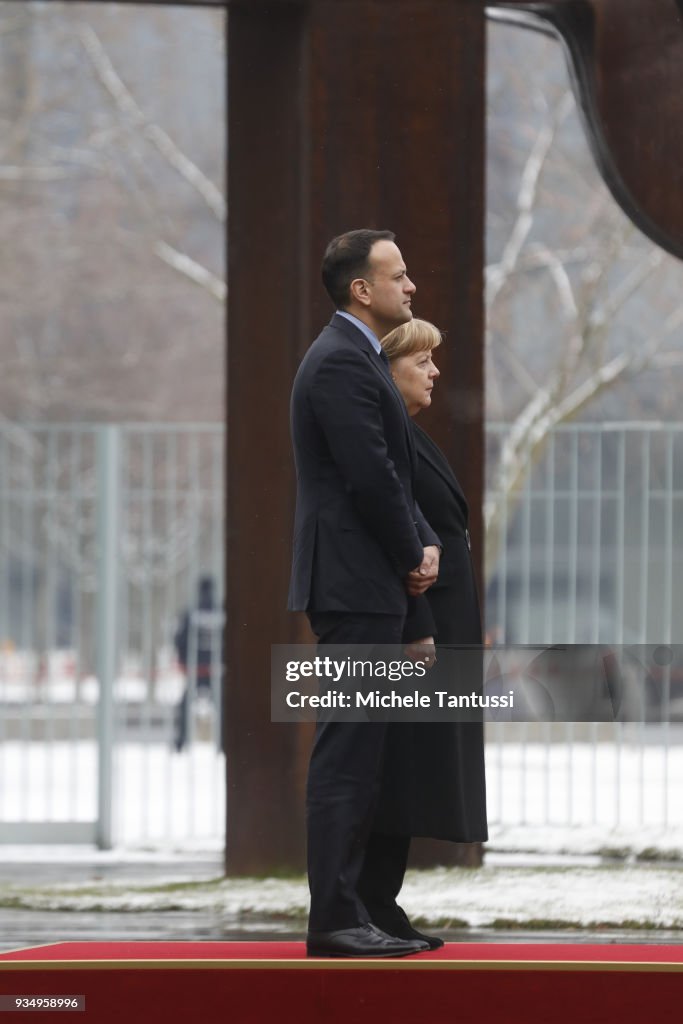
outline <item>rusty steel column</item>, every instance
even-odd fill
[[[452,461],[471,503],[474,550],[481,552],[481,507],[483,472],[483,348],[482,305],[484,137],[484,14],[481,0],[318,0],[298,4],[233,1],[229,6],[228,91],[229,95],[227,633],[228,676],[225,709],[228,792],[227,871],[245,873],[303,866],[303,787],[309,730],[270,723],[269,646],[307,636],[305,618],[285,612],[290,555],[294,484],[288,426],[289,390],[298,361],[333,311],[320,285],[319,266],[324,245],[336,233],[359,226],[393,228],[417,290],[415,313],[436,323],[448,334],[438,359],[442,372],[438,398],[426,424]]]
[[[289,390],[307,317],[305,306],[307,263],[302,257],[308,203],[301,186],[306,148],[301,117],[301,64],[306,12],[303,7],[234,7],[228,9],[228,355],[227,362],[226,691],[224,703],[224,730],[227,767],[226,871],[233,874],[265,873],[277,869],[302,869],[304,860],[303,772],[298,727],[270,722],[270,644],[294,641],[295,618],[285,611],[290,563],[294,480],[288,428]]]
[[[579,112],[600,173],[615,198],[635,225],[658,245],[683,259],[683,32],[683,0],[492,0],[488,0],[489,6],[501,8],[514,23],[552,25],[564,41],[571,65],[571,75]]]

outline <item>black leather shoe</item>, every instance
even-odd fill
[[[439,937],[426,935],[420,932],[412,926],[404,910],[396,904],[394,908],[383,908],[375,910],[369,910],[374,923],[387,934],[406,940],[421,941],[427,944],[430,950],[441,948],[444,944],[444,940]]]
[[[400,957],[426,951],[429,947],[426,942],[414,939],[406,940],[385,933],[371,923],[354,928],[324,932],[309,932],[307,938],[307,955],[321,957],[379,958],[384,957]]]

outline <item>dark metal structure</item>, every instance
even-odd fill
[[[474,549],[480,552],[483,443],[483,340],[482,293],[484,174],[485,4],[480,0],[310,0],[306,2],[230,0],[228,33],[229,157],[228,453],[227,554],[228,687],[225,714],[229,808],[226,867],[233,874],[303,866],[303,791],[309,736],[304,730],[269,723],[269,646],[307,638],[306,624],[285,612],[294,478],[288,436],[288,387],[302,353],[331,313],[317,279],[320,255],[328,238],[352,226],[392,227],[417,286],[416,310],[446,330],[439,398],[427,424],[453,463],[472,504]],[[575,86],[599,166],[618,201],[641,228],[672,252],[683,253],[683,134],[680,130],[683,99],[683,26],[676,0],[557,0],[553,2],[492,5],[503,15],[561,34],[571,59]]]
[[[683,258],[683,0],[549,0],[539,3],[508,1],[490,6],[492,16],[559,35],[567,52],[573,85],[589,142],[599,170],[617,202],[639,229],[672,254]]]
[[[429,426],[445,444],[476,510],[482,489],[482,307],[484,140],[484,18],[481,4],[420,0],[287,4],[231,3],[229,10],[229,216],[228,527],[228,677],[226,709],[229,820],[226,867],[235,874],[303,864],[303,784],[309,740],[292,726],[270,724],[269,644],[308,637],[305,624],[284,610],[290,563],[293,475],[288,428],[289,390],[299,359],[332,312],[318,279],[321,254],[329,238],[354,225],[394,229],[417,290],[416,310],[446,329],[450,343],[443,347],[440,403]]]

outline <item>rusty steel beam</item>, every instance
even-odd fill
[[[482,314],[484,5],[477,0],[397,0],[391,3],[349,0],[263,6],[258,0],[235,0],[230,6],[230,274],[228,572],[230,686],[226,708],[230,820],[226,864],[233,873],[300,865],[306,736],[303,730],[269,724],[267,695],[268,643],[306,637],[306,625],[285,615],[293,478],[288,448],[286,396],[297,362],[331,310],[318,282],[318,263],[325,242],[337,232],[360,225],[394,228],[418,289],[415,312],[435,321],[448,335],[439,355],[442,372],[438,395],[424,423],[450,457],[472,503],[474,550],[480,553],[483,444]],[[585,2],[558,0],[552,3],[514,5],[551,21],[579,46],[586,43]],[[628,131],[619,142],[619,75],[612,79],[614,54],[628,37],[614,25],[614,52],[597,79],[617,124],[610,144],[626,152]],[[656,163],[637,172],[650,180],[642,197],[629,212],[636,221],[656,184]],[[611,0],[596,0],[605,47],[609,38],[604,15]],[[624,162],[624,181],[637,166],[638,146]],[[633,97],[636,109],[652,112],[652,103]],[[637,0],[627,0],[627,14],[636,10]],[[264,395],[268,400],[267,423],[263,416]],[[255,350],[260,374],[253,374]]]
[[[683,259],[683,17],[680,7],[670,0],[648,0],[646,15],[642,0],[597,0],[591,5],[593,16],[592,34],[577,32],[571,24],[567,35],[592,148],[603,177],[628,216],[659,245]]]
[[[301,61],[304,55],[305,20],[302,12],[290,7],[254,14],[246,9],[231,11],[228,37],[229,211],[228,272],[226,606],[227,675],[224,708],[224,729],[227,764],[227,821],[226,868],[231,874],[263,873],[277,867],[302,868],[304,852],[301,739],[296,727],[270,723],[270,644],[295,641],[295,622],[285,609],[290,564],[293,480],[288,424],[289,387],[296,366],[298,345],[307,328],[305,236],[308,203],[303,184],[306,142],[301,113]]]
[[[489,6],[528,26],[535,22],[553,29],[566,46],[577,104],[598,169],[613,195],[628,217],[655,243],[679,258],[683,258],[683,9],[682,0],[546,0],[540,3],[527,0],[494,0]]]
[[[299,359],[333,311],[320,285],[319,266],[324,244],[338,232],[363,225],[395,229],[417,291],[415,310],[447,331],[447,342],[440,351],[441,380],[428,427],[452,460],[471,501],[475,549],[480,552],[483,451],[482,309],[484,134],[484,13],[479,2],[446,3],[441,0],[396,0],[391,4],[349,0],[277,7],[238,3],[229,9],[229,201],[227,608],[228,681],[225,712],[228,788],[227,870],[233,874],[303,866],[303,788],[309,734],[295,727],[269,722],[269,644],[307,637],[306,619],[285,613],[290,554],[294,475],[288,431],[288,393]]]

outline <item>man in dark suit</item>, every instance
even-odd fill
[[[323,282],[338,311],[309,349],[296,374],[291,401],[291,425],[297,473],[297,499],[289,609],[306,611],[320,644],[400,644],[409,596],[422,595],[438,576],[439,539],[423,517],[412,495],[416,462],[413,437],[405,404],[392,379],[378,339],[412,317],[411,300],[415,290],[391,231],[358,230],[341,235],[329,244],[322,264]],[[307,947],[310,955],[357,956],[403,956],[429,947],[420,937],[398,938],[375,927],[358,891],[359,876],[383,878],[383,870],[372,870],[370,832],[379,791],[387,725],[380,722],[355,723],[328,721],[318,724],[310,763],[307,792],[308,867],[311,902]]]

